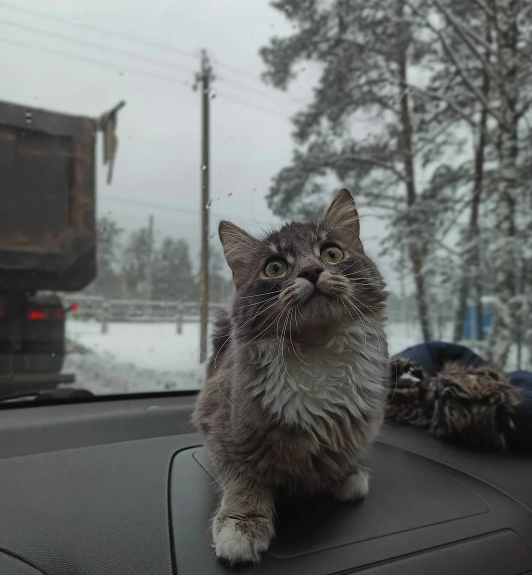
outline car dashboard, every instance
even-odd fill
[[[215,575],[235,571],[216,560],[210,542],[209,521],[216,507],[217,487],[207,456],[190,422],[196,394],[106,398],[65,404],[10,408],[0,411],[0,575]],[[325,497],[278,502],[277,537],[259,565],[238,566],[239,573],[320,575],[356,573],[376,575],[416,574],[521,575],[532,572],[532,459],[526,456],[486,454],[443,442],[419,430],[386,424],[364,463],[372,469],[371,492],[362,503],[339,503]]]

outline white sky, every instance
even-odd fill
[[[263,0],[53,0],[0,0],[0,100],[71,113],[97,116],[124,99],[128,105],[120,112],[118,124],[119,147],[112,185],[105,184],[105,168],[99,163],[98,214],[110,214],[126,229],[147,225],[149,214],[153,212],[157,239],[167,235],[188,239],[194,256],[199,255],[200,163],[200,94],[190,87],[199,68],[200,48],[208,49],[217,79],[213,85],[211,151],[212,234],[221,218],[227,218],[251,231],[276,222],[264,200],[272,177],[290,161],[293,145],[289,117],[309,99],[318,72],[308,68],[287,95],[268,87],[259,80],[264,67],[258,51],[274,35],[290,34],[291,26]],[[368,253],[377,256],[379,238],[384,233],[383,223],[364,217],[362,231]],[[387,262],[378,261],[392,289],[397,287]],[[138,41],[126,41],[121,35],[131,36]],[[100,34],[93,27],[108,31]]]

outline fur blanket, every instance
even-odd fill
[[[457,440],[472,446],[487,448],[507,449],[509,438],[514,428],[513,412],[520,399],[519,389],[511,386],[507,375],[487,365],[465,367],[456,362],[450,361],[444,363],[441,370],[434,376],[429,375],[421,365],[410,359],[396,356],[391,359],[388,386],[387,419],[426,429],[438,437]]]

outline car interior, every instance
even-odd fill
[[[112,574],[175,575],[231,573],[230,567],[216,560],[210,541],[209,521],[215,511],[218,489],[200,440],[190,423],[195,392],[104,398],[74,398],[61,403],[50,400],[30,407],[6,402],[0,416],[0,574],[5,575],[85,575]],[[259,564],[238,566],[238,572],[322,575],[341,573],[387,574],[443,574],[522,575],[532,572],[532,513],[532,459],[523,456],[486,454],[442,441],[421,430],[386,424],[367,456],[366,465],[371,469],[372,485],[368,497],[361,503],[340,503],[324,497],[278,502],[277,537]]]
[[[0,575],[532,575],[532,456],[508,446],[532,441],[532,0],[75,0],[0,0]],[[273,491],[324,487],[337,495],[279,496],[271,544],[256,563],[238,561],[256,557],[270,544]],[[206,446],[227,481],[224,500]]]

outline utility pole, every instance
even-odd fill
[[[202,129],[201,160],[201,235],[202,239],[201,264],[199,283],[200,339],[200,363],[204,363],[207,358],[207,338],[209,303],[209,211],[210,192],[209,188],[210,162],[209,138],[210,132],[210,102],[211,98],[210,87],[214,77],[206,50],[202,50],[201,57],[201,71],[197,74],[194,90],[199,84],[202,107],[202,115],[201,119]]]
[[[147,300],[152,301],[152,287],[153,265],[153,256],[154,248],[153,250],[154,234],[154,220],[153,215],[149,215],[148,239],[149,243],[148,262],[147,268],[146,287],[146,296]]]

